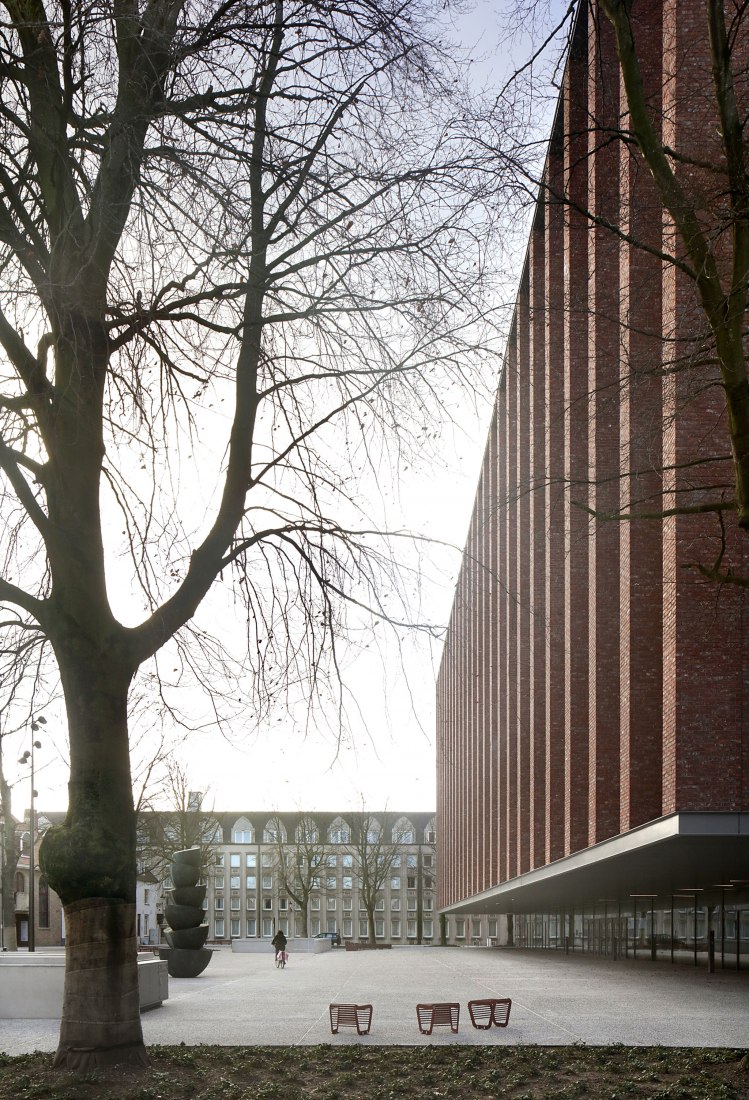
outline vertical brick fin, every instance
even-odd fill
[[[565,692],[564,660],[565,626],[564,574],[565,566],[564,531],[564,490],[559,473],[564,469],[564,284],[563,239],[564,207],[558,196],[563,188],[562,138],[563,118],[558,113],[551,139],[546,169],[547,193],[538,200],[545,203],[545,298],[546,320],[545,345],[545,382],[546,404],[544,476],[548,480],[545,505],[546,576],[545,601],[547,622],[545,664],[546,675],[545,762],[545,863],[560,858],[564,852],[564,752]]]
[[[589,800],[588,843],[593,844],[619,833],[619,806],[612,794],[619,789],[619,587],[611,581],[619,572],[619,525],[615,520],[599,520],[592,525],[590,551],[588,643],[589,734],[588,782]],[[619,506],[619,242],[603,224],[590,225],[588,262],[589,284],[588,369],[589,414],[588,429],[588,505],[595,513],[615,515]],[[615,225],[619,215],[619,165],[617,145],[608,138],[619,119],[619,69],[612,28],[606,19],[590,17],[588,32],[588,209],[594,217]]]
[[[507,375],[506,369],[503,373],[498,396],[498,482],[497,487],[498,593],[497,672],[497,803],[498,861],[499,883],[508,879],[507,815],[507,796],[506,785],[507,763],[507,727],[508,597],[508,543],[507,520],[508,472]]]
[[[521,280],[516,310],[517,351],[516,424],[517,460],[517,540],[516,573],[517,607],[516,654],[517,730],[516,781],[516,873],[522,874],[530,869],[530,833],[531,825],[530,802],[530,718],[532,683],[530,675],[530,634],[531,626],[530,603],[530,518],[531,512],[530,489],[530,390],[529,385],[530,363],[529,266],[527,261]]]
[[[547,756],[546,727],[547,694],[546,675],[546,506],[545,446],[546,438],[545,411],[545,297],[544,204],[539,202],[533,226],[529,254],[530,290],[529,316],[530,328],[530,467],[529,480],[530,502],[530,596],[529,601],[530,623],[530,680],[532,695],[529,711],[531,741],[530,750],[530,842],[529,861],[532,869],[545,863],[546,816],[546,760]]]
[[[660,571],[653,565],[662,559],[662,524],[645,519],[621,524],[622,603],[621,616],[621,827],[624,831],[661,815],[662,702],[662,625],[663,603]],[[644,249],[620,243],[621,312],[621,458],[620,507],[624,513],[659,512],[662,508],[662,412],[661,263]],[[619,142],[621,162],[621,229],[644,245],[658,249],[661,236],[661,207],[652,179],[635,150]],[[657,131],[661,129],[661,75],[662,33],[660,5],[636,5],[632,18],[633,31],[642,62],[646,92]]]
[[[575,37],[563,82],[564,152],[563,176],[565,196],[563,241],[564,255],[564,591],[566,608],[564,658],[565,702],[565,802],[564,851],[566,855],[586,846],[588,837],[588,645],[589,539],[590,517],[581,505],[587,504],[589,399],[588,394],[588,278],[587,261],[588,227],[586,217],[578,211],[586,207],[588,166],[587,52],[579,43],[587,44],[586,25],[587,6],[580,9]]]
[[[516,313],[508,344],[505,366],[506,387],[507,477],[507,496],[505,506],[507,529],[507,670],[505,687],[507,735],[505,757],[503,767],[506,793],[505,816],[507,859],[507,877],[511,878],[518,874],[518,820],[517,816],[518,796],[518,710],[517,685],[518,677],[517,642],[520,595],[517,582],[518,568],[517,558],[518,536],[518,411],[517,407],[518,343],[518,317]]]

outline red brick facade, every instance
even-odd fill
[[[662,512],[678,502],[695,503],[731,479],[724,419],[723,394],[695,336],[704,326],[689,281],[652,253],[677,247],[648,172],[629,142],[610,140],[611,129],[626,127],[625,100],[610,26],[584,5],[578,16],[533,224],[437,687],[439,906],[448,906],[674,811],[749,810],[749,605],[745,589],[706,581],[693,566],[713,562],[720,530],[714,514],[628,521],[593,519],[595,513]],[[639,1],[633,15],[647,93],[665,143],[701,162],[720,157],[711,144],[719,125],[711,110],[705,6],[697,0]],[[681,170],[684,186],[720,193],[721,174],[691,165]],[[726,561],[749,574],[749,554],[729,530]],[[619,236],[581,211],[619,227]]]

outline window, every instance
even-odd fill
[[[395,855],[392,860],[391,864],[391,868],[401,868],[401,855]]]
[[[220,896],[217,896],[214,901],[215,909],[218,910],[224,910],[224,898]]]
[[[497,937],[497,918],[488,918],[488,937]]]
[[[456,939],[461,939],[465,937],[465,918],[455,918],[455,935]]]
[[[146,888],[144,891],[144,904],[146,905],[150,904],[150,890]],[[40,882],[40,890],[41,888],[41,880]]]
[[[342,936],[345,938],[351,938],[353,934],[353,923],[351,918],[344,918],[342,925]]]
[[[311,909],[320,911],[320,900],[319,896],[311,897]]]
[[[246,909],[251,911],[256,909],[256,897],[246,897]]]
[[[400,919],[391,919],[391,938],[399,938],[401,934],[401,923]]]
[[[233,890],[240,890],[241,877],[240,875],[230,875],[230,888]]]
[[[353,877],[350,875],[344,875],[342,878],[342,888],[345,890],[351,890],[353,887]]]
[[[384,920],[378,919],[375,922],[375,936],[379,938],[384,937]]]
[[[337,856],[334,854],[327,856],[327,866],[331,868],[335,868],[337,864]]]
[[[224,935],[224,918],[216,918],[214,921],[214,934],[215,938],[222,938]]]
[[[294,929],[294,933],[295,937],[302,937],[302,921],[301,917],[295,917]]]
[[[368,938],[368,921],[360,918],[359,923],[359,938]]]
[[[241,898],[237,896],[238,897],[232,897],[230,906],[231,910],[235,911],[240,910],[241,906]]]
[[[391,890],[399,890],[401,886],[401,881],[399,876],[395,876],[390,879]]]
[[[319,934],[321,930],[320,922],[320,918],[312,918],[310,925],[310,933],[313,937]]]
[[[428,939],[433,937],[433,922],[430,918],[429,920],[425,919],[423,922],[423,936]]]
[[[223,889],[225,885],[225,879],[223,874],[215,876],[214,881],[214,888],[219,889]]]
[[[338,821],[333,823],[329,831],[329,842],[335,844],[345,844],[350,842],[350,834],[348,829],[343,822]]]
[[[245,862],[246,868],[251,869],[256,868],[257,864],[257,857],[256,853],[247,853]]]
[[[401,902],[400,898],[392,898],[390,906],[391,911],[400,911],[401,906]]]
[[[263,910],[267,911],[272,910],[273,906],[271,897],[263,897]]]
[[[257,886],[257,879],[255,875],[246,875],[246,890],[255,890]]]
[[[429,889],[433,888],[434,883],[433,882],[433,878],[430,876],[425,876],[423,882],[425,888]]]
[[[407,876],[407,885],[408,889],[416,889],[416,876]]]
[[[336,910],[336,897],[327,897],[327,910],[332,911]]]
[[[39,880],[38,889],[38,924],[39,928],[49,928],[49,889],[46,877],[42,875]]]
[[[328,876],[326,880],[326,888],[328,891],[332,891],[336,890],[337,885],[337,881],[335,876]]]
[[[344,854],[341,858],[341,863],[342,867],[347,868],[353,868],[353,856],[350,854]]]
[[[220,853],[216,855],[216,866],[222,869],[225,865],[225,857],[224,853]]]
[[[337,930],[336,924],[337,924],[335,916],[327,919],[326,926],[326,931],[330,933],[335,933]]]
[[[262,934],[264,938],[271,938],[273,934],[272,927],[273,922],[271,918],[263,918],[262,925]]]
[[[288,899],[283,897],[279,899],[279,910],[284,911],[288,910]]]
[[[407,866],[410,868],[417,868],[417,854],[408,854],[407,857]]]
[[[264,874],[262,877],[262,887],[267,890],[272,889],[273,883],[273,876],[269,874]]]
[[[412,912],[417,910],[417,899],[410,897],[407,900],[407,909]]]
[[[238,853],[232,853],[230,856],[230,869],[241,868],[241,855]]]
[[[262,855],[262,867],[273,867],[274,858],[273,854],[265,852]]]
[[[256,937],[256,931],[257,925],[256,918],[247,918],[246,923],[246,936],[252,938]]]
[[[429,897],[425,897],[423,900],[423,907],[424,911],[431,912],[433,909],[433,898]]]
[[[480,938],[481,936],[481,918],[474,918],[472,922],[472,936]]]
[[[408,844],[414,843],[414,833],[413,826],[405,819],[400,819],[393,828],[392,833],[392,837],[393,843]]]
[[[289,922],[287,917],[282,917],[279,921],[279,930],[283,932],[288,938],[289,930]]]
[[[253,843],[253,831],[249,823],[244,819],[240,819],[235,825],[232,836],[232,843]]]
[[[240,935],[240,919],[232,919],[230,923],[230,934],[232,938],[238,938]]]
[[[352,911],[352,898],[349,896],[343,898],[342,907],[344,911]]]
[[[22,873],[18,872],[15,877],[15,891],[18,893],[25,893],[25,877]]]
[[[381,897],[377,899],[375,905],[375,910],[379,911],[383,911],[385,907],[385,899]]]
[[[143,917],[143,933],[145,939],[149,936],[149,914],[144,912]]]
[[[436,843],[436,832],[432,829],[427,829],[425,833],[425,843],[432,844]]]
[[[407,936],[411,938],[415,938],[417,934],[417,924],[416,920],[407,920]]]
[[[424,867],[433,867],[433,856],[430,854],[424,854],[422,858],[422,862]]]

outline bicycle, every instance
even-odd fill
[[[284,969],[286,964],[287,958],[287,954],[285,950],[281,949],[276,953],[276,968]]]

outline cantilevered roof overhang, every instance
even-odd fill
[[[741,889],[749,885],[749,813],[716,813],[682,812],[662,818],[558,860],[446,907],[445,913],[538,912],[571,909],[586,903],[628,901],[633,896],[691,895],[732,886]]]

